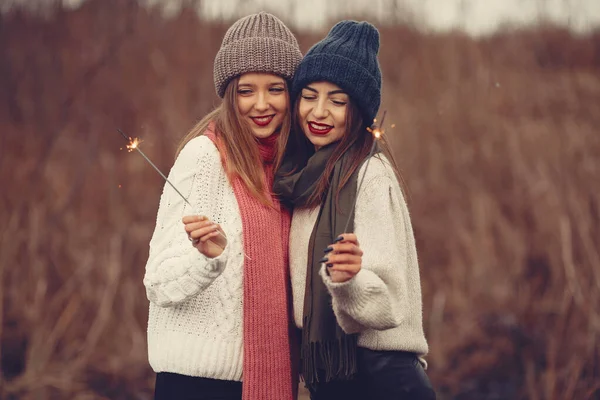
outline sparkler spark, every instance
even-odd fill
[[[132,152],[134,150],[138,148],[139,144],[143,143],[141,142],[143,141],[138,138],[133,138],[135,139],[128,138],[130,139],[130,143],[126,146],[128,150],[128,152]]]

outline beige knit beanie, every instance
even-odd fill
[[[265,12],[260,12],[240,19],[231,26],[226,33],[219,51],[216,56],[214,64],[214,81],[217,94],[223,99],[226,86],[232,78],[247,72],[264,72],[277,74],[291,81],[296,68],[303,58],[296,39],[289,29],[277,17]]]

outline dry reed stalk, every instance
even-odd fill
[[[110,317],[119,285],[118,281],[122,271],[120,258],[121,256],[121,249],[122,237],[114,236],[108,244],[107,258],[106,263],[107,277],[106,288],[103,292],[99,303],[99,309],[86,337],[83,347],[84,350],[76,360],[75,365],[79,366],[85,363],[96,346],[100,338],[107,330],[110,321]]]
[[[4,312],[5,274],[5,266],[9,264],[9,260],[14,259],[14,252],[16,251],[16,247],[11,245],[12,244],[11,237],[17,229],[18,223],[18,215],[15,213],[9,217],[4,230],[3,230],[0,242],[0,344],[3,342]],[[2,389],[6,384],[4,381],[4,374],[0,372],[0,396],[2,393]],[[3,355],[2,350],[2,346],[0,345],[0,359],[1,361]]]

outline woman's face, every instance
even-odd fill
[[[317,150],[322,147],[340,140],[346,132],[346,115],[349,101],[349,97],[340,87],[333,83],[332,82],[314,82],[307,85],[302,90],[298,108],[298,117],[304,133]]]
[[[253,72],[241,75],[236,88],[237,94],[237,104],[239,113],[250,125],[256,138],[265,138],[270,136],[281,128],[283,122],[289,106],[289,97],[286,91],[285,79],[277,75],[266,73],[257,73]]]

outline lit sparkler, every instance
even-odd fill
[[[147,156],[138,146],[143,142],[138,138],[132,138],[126,135],[120,128],[116,130],[128,141],[127,148],[128,152],[131,152],[135,150],[157,171],[160,175],[176,192],[189,206],[193,208],[191,204],[187,199],[169,180],[160,170]],[[219,230],[219,234],[226,239],[225,234]],[[246,255],[247,259],[249,257]]]
[[[374,119],[374,125],[371,127],[367,127],[367,131],[368,131],[374,136],[374,140],[366,162],[364,171],[362,176],[358,184],[357,189],[352,206],[352,208],[349,214],[343,233],[347,233],[348,227],[356,206],[357,197],[360,192],[370,161],[372,157],[377,146],[377,142],[381,137],[384,133],[383,125],[387,111],[384,109],[380,124],[376,126],[377,119]]]
[[[116,130],[129,142],[127,145],[128,152],[131,152],[135,150],[143,157],[179,195],[187,204],[191,206],[191,205],[185,196],[176,188],[160,170],[146,155],[138,146],[143,142],[138,138],[133,138],[126,136],[120,128]]]

